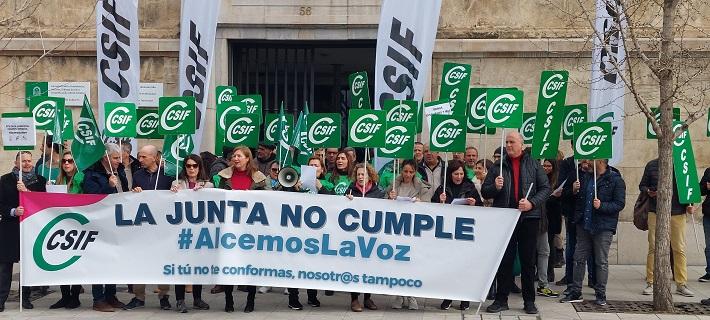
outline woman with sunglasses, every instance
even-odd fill
[[[333,190],[335,195],[345,195],[345,192],[352,182],[352,180],[350,177],[354,163],[350,159],[347,152],[341,151],[336,155],[335,167],[330,173],[326,174],[325,179],[334,185]]]
[[[271,190],[271,184],[268,178],[257,168],[250,149],[243,146],[234,149],[231,155],[231,161],[230,166],[219,172],[214,178],[218,188],[228,190]],[[225,312],[234,312],[233,285],[223,285],[225,296]],[[245,314],[254,311],[254,301],[256,293],[256,286],[250,285],[246,287],[248,291],[247,301],[244,310]]]
[[[84,177],[83,172],[79,171],[76,166],[72,155],[70,151],[65,151],[60,162],[60,170],[56,182],[57,185],[67,185],[67,192],[71,194],[79,194],[83,193],[81,187]],[[61,294],[61,299],[49,307],[52,309],[61,309],[59,308],[73,309],[78,308],[81,304],[79,299],[79,295],[82,289],[81,285],[60,285]]]
[[[181,190],[192,190],[197,191],[203,188],[212,188],[215,186],[209,180],[203,166],[203,162],[200,156],[194,154],[190,154],[185,158],[182,169],[178,175],[178,179],[173,182],[171,188],[171,192],[177,192]],[[211,307],[202,299],[202,285],[192,285],[193,309],[200,310],[207,310]],[[188,309],[185,300],[186,285],[175,285],[176,303],[176,311],[182,313],[187,313]]]

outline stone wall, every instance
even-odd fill
[[[514,86],[525,90],[525,111],[535,111],[540,72],[549,69],[565,69],[571,71],[567,97],[568,104],[585,103],[589,100],[589,23],[581,16],[571,18],[566,12],[582,12],[577,0],[540,0],[536,1],[488,0],[443,0],[432,70],[430,91],[426,98],[437,98],[442,64],[447,61],[470,63],[473,67],[471,86]],[[94,1],[32,0],[40,5],[37,10],[11,29],[0,27],[0,98],[0,112],[14,112],[24,110],[24,81],[90,81],[93,106],[97,101],[95,52]],[[225,70],[229,65],[229,39],[308,40],[375,39],[381,0],[222,0],[215,51],[216,70]],[[180,0],[140,0],[139,14],[142,82],[165,82],[165,95],[177,94],[177,58],[180,11]],[[627,115],[625,130],[625,159],[619,166],[627,183],[627,208],[623,212],[617,239],[610,261],[618,263],[643,263],[645,250],[645,233],[636,231],[631,224],[631,208],[638,193],[637,188],[645,163],[657,156],[655,141],[645,140],[645,119],[637,111],[634,100],[629,94],[625,99]],[[710,63],[706,34],[710,27],[710,7],[701,5],[689,20],[696,28],[685,33],[686,43],[698,49],[695,55],[699,65]],[[690,126],[699,171],[710,165],[710,150],[705,132],[706,118]],[[637,74],[642,74],[639,89],[652,104],[658,102],[658,90],[645,68],[633,59],[632,64]],[[688,255],[692,263],[703,264],[702,253],[695,251],[692,230],[688,224]],[[15,153],[0,151],[0,171],[8,171]],[[211,87],[229,82],[229,72],[213,72]],[[488,139],[486,148],[488,156],[500,142],[498,135]],[[648,9],[645,15],[638,17],[639,23],[658,24]],[[56,51],[40,60],[24,74],[17,76],[35,63],[45,50],[57,47]],[[213,123],[207,123],[205,139],[213,139]],[[710,80],[707,73],[690,84],[699,85]],[[214,97],[209,98],[208,118],[214,115]],[[469,135],[470,144],[480,146],[481,142],[476,135]],[[0,6],[0,16],[9,16],[9,5]],[[571,152],[568,143],[562,143],[561,150],[568,156]],[[587,9],[592,7],[593,0],[583,0]],[[642,6],[649,1],[635,0],[634,5]],[[648,29],[640,29],[640,35],[650,34]],[[17,0],[5,2],[14,5],[24,2]],[[644,46],[652,46],[652,41],[644,41]],[[212,148],[209,143],[204,143],[204,149]]]

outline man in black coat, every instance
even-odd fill
[[[4,311],[7,298],[9,294],[12,280],[13,264],[19,261],[20,255],[20,234],[19,217],[24,214],[24,208],[18,204],[20,192],[26,192],[37,191],[42,192],[46,191],[46,179],[34,172],[31,152],[23,151],[17,154],[13,171],[0,177],[0,312]],[[23,287],[22,302],[23,309],[33,309],[30,299],[30,287]]]
[[[493,207],[504,208],[514,208],[521,211],[521,215],[509,242],[497,273],[497,291],[495,301],[487,307],[487,312],[497,313],[508,309],[508,297],[513,281],[513,265],[517,250],[521,265],[522,290],[525,312],[529,314],[536,314],[538,311],[535,305],[535,283],[536,243],[542,209],[552,191],[548,179],[540,163],[523,152],[523,138],[519,132],[515,131],[507,134],[506,139],[506,155],[490,169],[481,187],[483,199],[493,199]],[[503,161],[502,173],[499,162]]]

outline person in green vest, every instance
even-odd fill
[[[81,186],[83,182],[84,176],[83,172],[79,171],[78,170],[71,152],[67,150],[64,153],[61,159],[61,170],[58,174],[56,181],[57,185],[67,185],[67,192],[71,194],[79,194],[83,193]],[[60,285],[61,294],[61,299],[49,307],[52,309],[61,309],[59,308],[73,309],[78,308],[81,304],[79,299],[79,295],[82,289],[81,285]]]
[[[464,168],[465,170],[466,176],[469,180],[474,181],[476,176],[475,171],[476,164],[478,161],[478,150],[472,146],[468,146],[465,150],[463,161],[465,164]]]
[[[345,151],[339,151],[336,157],[336,167],[324,177],[329,182],[333,184],[333,190],[334,194],[339,195],[343,195],[352,182],[350,178],[350,174],[354,165]]]

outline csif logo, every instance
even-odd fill
[[[443,121],[437,126],[432,130],[432,137],[431,142],[435,147],[440,148],[445,148],[452,144],[457,137],[463,133],[463,130],[459,128],[460,124],[458,120],[454,119],[448,119]],[[447,139],[448,141],[442,143],[439,139]]]
[[[318,145],[323,143],[328,140],[330,136],[334,134],[338,126],[334,124],[334,120],[328,117],[324,117],[319,119],[315,121],[308,131],[307,134],[308,141],[313,145]]]
[[[555,97],[565,85],[563,74],[557,73],[551,76],[547,79],[543,85],[542,90],[542,96],[546,99],[550,99]]]
[[[80,117],[77,126],[75,133],[75,138],[79,143],[89,145],[93,145],[93,146],[97,145],[98,141],[96,141],[96,136],[94,130],[95,126],[94,126],[92,121],[88,118]]]
[[[581,156],[587,156],[593,154],[599,150],[608,137],[604,133],[604,129],[599,126],[591,126],[582,131],[578,136],[576,142],[576,149],[580,157]]]
[[[106,128],[110,133],[117,134],[125,130],[130,121],[133,119],[133,115],[130,114],[130,110],[125,106],[118,106],[109,113],[107,117]],[[118,127],[114,126],[118,124]]]
[[[377,123],[379,119],[376,114],[365,114],[359,118],[355,121],[350,129],[350,135],[352,140],[356,143],[363,143],[368,141],[372,139],[375,133],[380,129],[382,125],[381,123]],[[363,134],[365,135],[358,135]]]
[[[147,136],[153,134],[157,130],[159,126],[158,117],[158,113],[147,113],[137,120],[136,131],[138,135],[143,136]]]
[[[468,76],[468,72],[466,72],[465,66],[458,65],[450,69],[445,75],[444,80],[446,85],[451,86],[457,86],[464,79]]]
[[[382,148],[380,149],[383,153],[388,154],[392,154],[397,152],[407,143],[413,138],[409,135],[405,127],[400,125],[396,125],[396,126],[388,128],[385,133],[386,137],[385,144],[393,147],[392,149]]]
[[[404,103],[395,106],[389,110],[386,116],[387,121],[396,122],[408,122],[412,120],[413,114],[411,113],[412,109],[410,106]]]
[[[495,124],[502,123],[509,119],[514,112],[520,107],[520,103],[516,103],[516,99],[514,95],[510,94],[504,94],[495,98],[487,109],[487,116],[490,122]],[[505,115],[500,118],[496,118],[496,115]]]
[[[52,100],[46,100],[37,104],[32,111],[35,120],[36,126],[45,126],[49,124],[53,119],[55,115],[56,111],[57,103]]]
[[[677,147],[683,147],[683,145],[684,145],[688,135],[688,130],[684,130],[673,142],[673,144]],[[676,123],[673,127],[673,132],[675,132],[681,129],[682,127],[682,123]]]
[[[250,134],[251,134],[255,131],[256,127],[253,122],[249,117],[241,117],[234,120],[229,126],[226,131],[226,137],[227,141],[233,144],[238,144],[242,142],[248,138]]]
[[[73,221],[81,226],[85,226],[90,222],[83,214],[72,212],[61,214],[49,222],[39,233],[33,245],[33,258],[37,266],[43,270],[51,272],[61,270],[66,268],[78,261],[81,257],[78,253],[85,251],[88,245],[96,241],[100,232],[93,230],[79,229],[75,227],[60,228],[54,229],[61,222],[67,220],[67,222]],[[55,264],[47,261],[44,252],[45,249],[54,256],[71,255],[60,263]]]
[[[190,135],[179,135],[173,142],[170,147],[170,152],[173,159],[180,161],[184,160],[184,156],[181,154],[187,154],[190,149]]]
[[[166,131],[176,130],[182,123],[185,119],[191,115],[192,111],[188,109],[188,104],[184,101],[175,101],[166,107],[163,113],[160,118],[160,121]]]
[[[234,93],[232,89],[232,88],[227,87],[219,93],[217,101],[219,104],[228,102],[232,102]]]
[[[521,133],[524,139],[524,141],[529,141],[533,139],[535,122],[536,118],[535,116],[531,116],[531,117],[526,118],[521,127]]]
[[[273,119],[272,120],[272,121],[267,124],[265,131],[266,140],[269,141],[276,141],[274,135],[276,131],[278,126],[279,118],[277,117]]]
[[[253,98],[248,97],[241,100],[241,101],[245,106],[247,110],[247,113],[255,113],[258,106]]]
[[[472,130],[479,130],[484,128],[485,124],[484,120],[486,116],[486,101],[487,95],[485,91],[481,95],[477,96],[469,106],[469,113],[470,117],[467,122],[468,128]],[[472,124],[471,119],[475,120],[478,124]]]
[[[231,112],[238,113],[243,113],[243,112],[240,106],[235,104],[230,106],[222,112],[219,120],[219,124],[221,129],[226,129],[226,118],[227,114]]]
[[[582,109],[573,109],[566,115],[568,116],[564,119],[563,134],[567,136],[573,136],[573,131],[574,125],[579,123],[583,123],[585,120]]]
[[[365,84],[365,80],[363,74],[359,74],[354,77],[354,78],[352,82],[351,91],[354,96],[358,96],[361,94]]]

